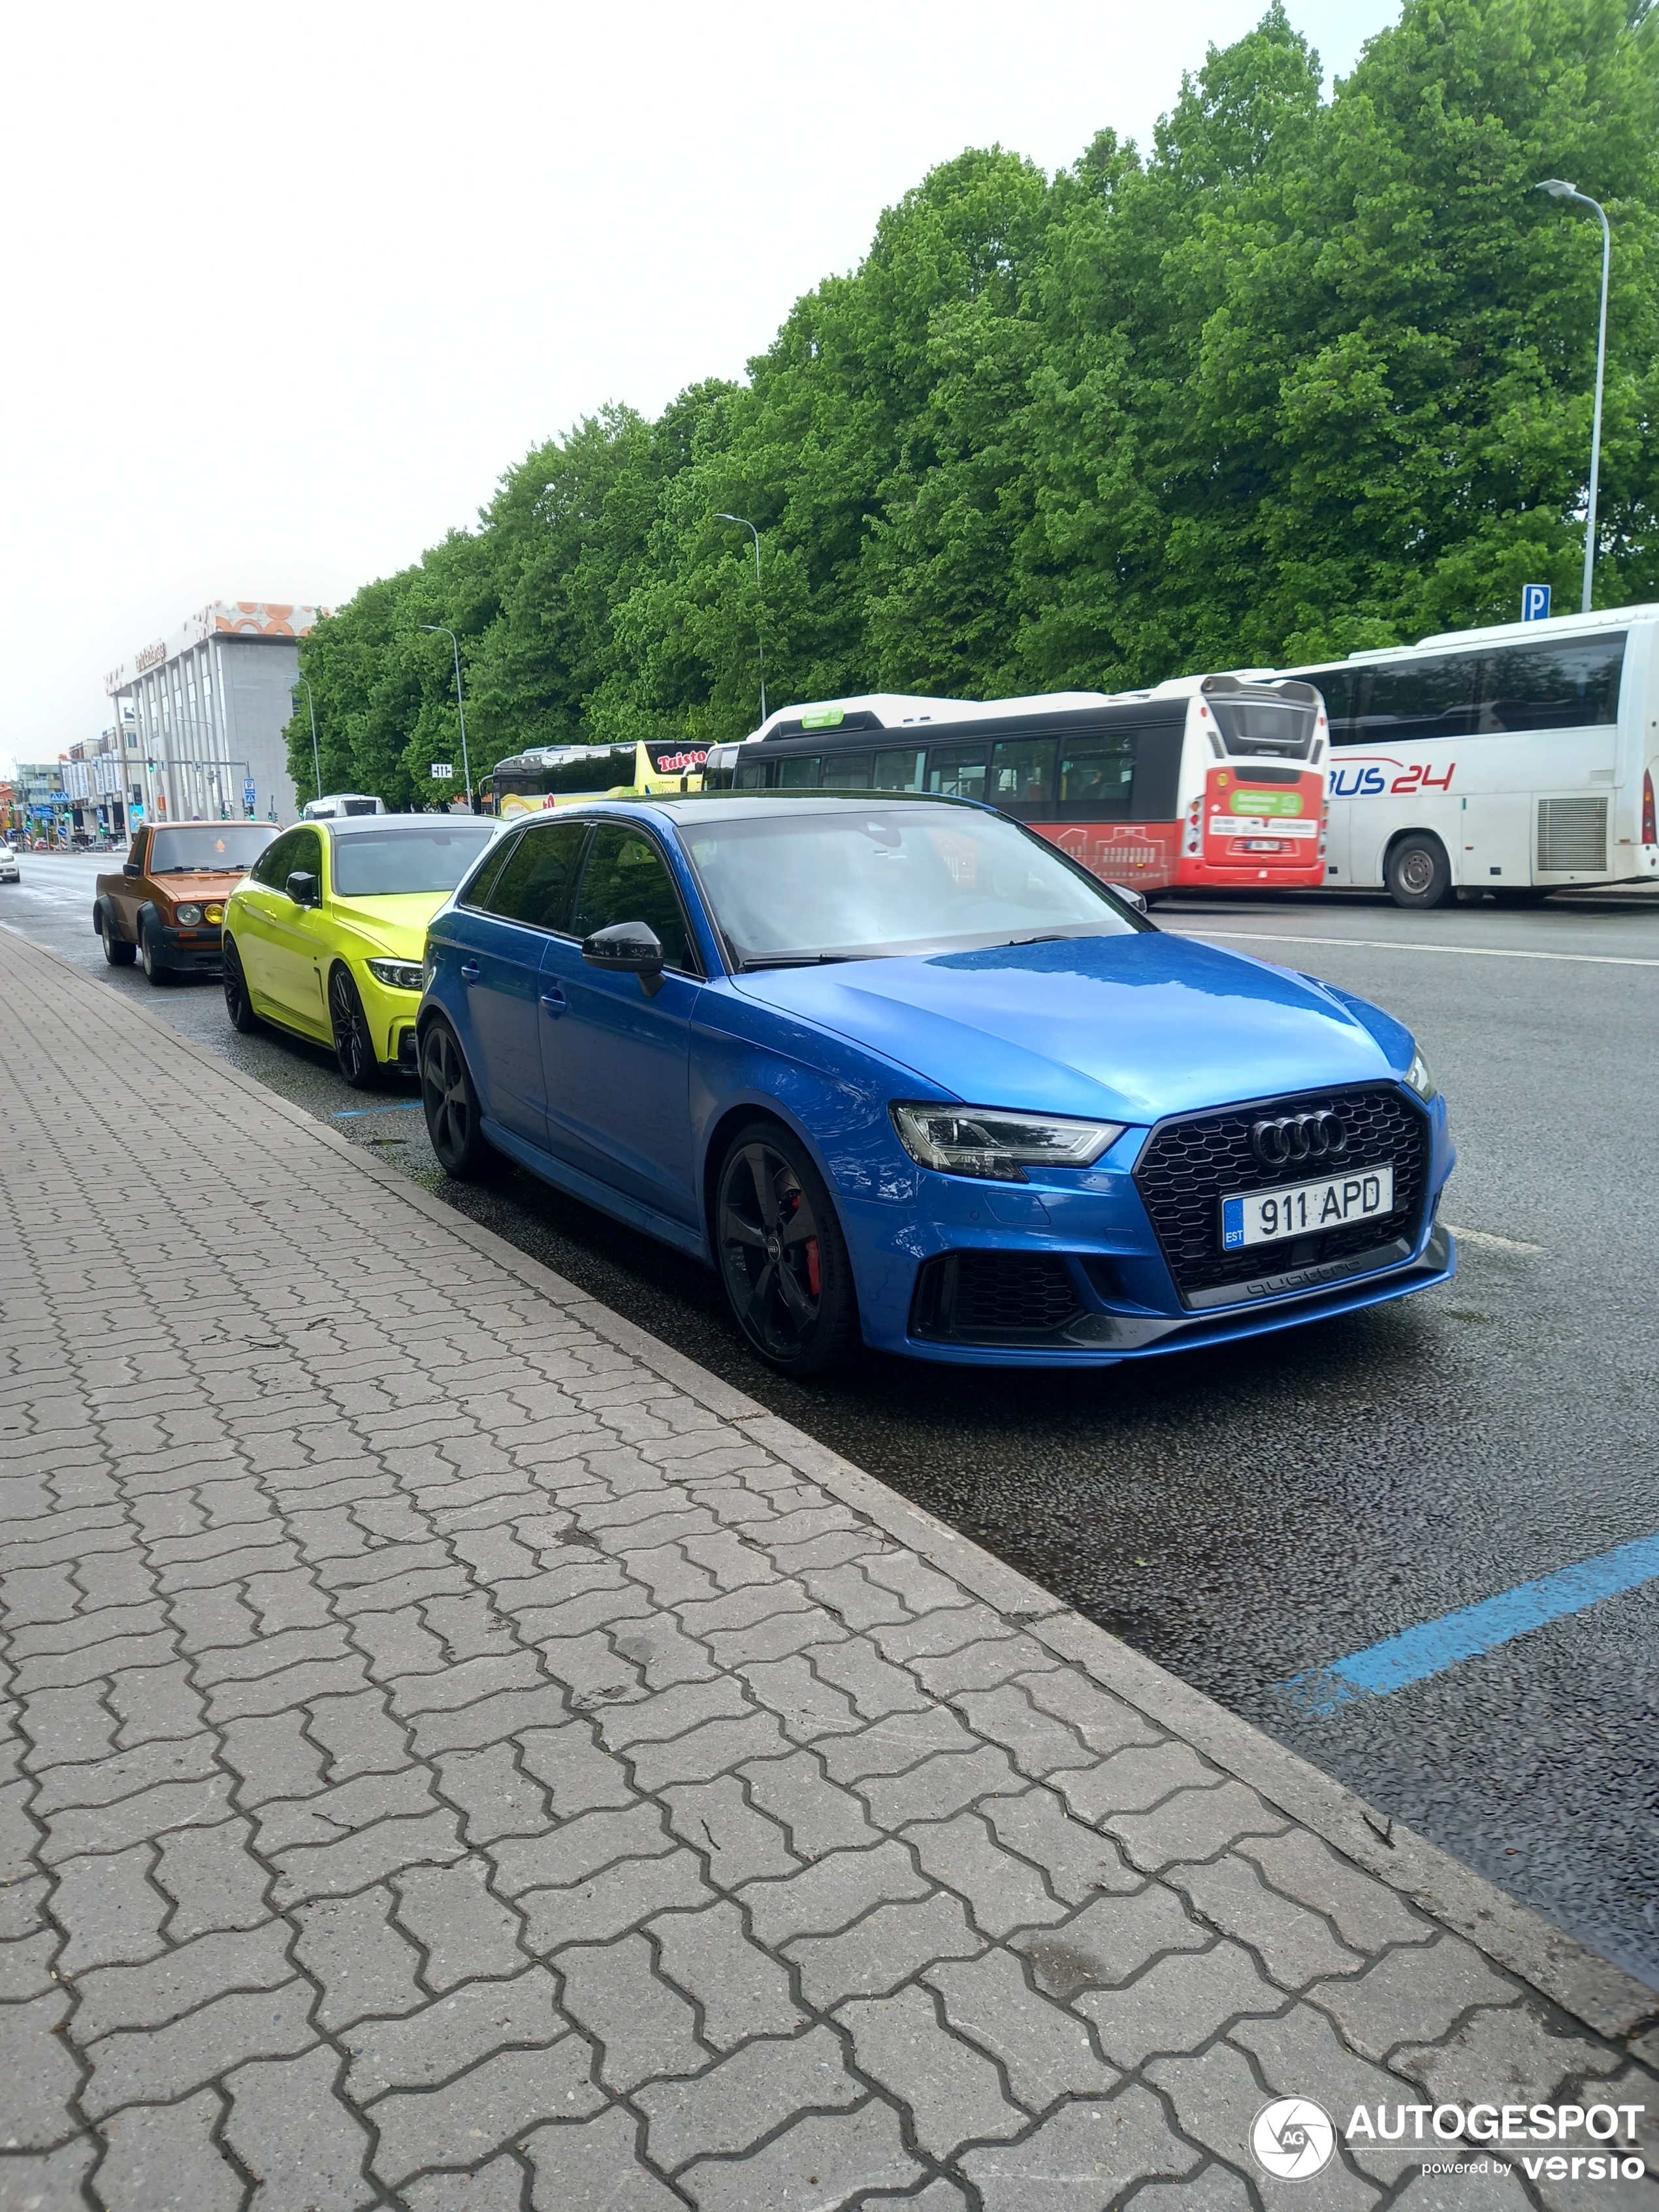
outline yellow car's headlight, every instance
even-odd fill
[[[205,920],[210,924],[219,924],[223,921],[224,908],[222,904],[216,902],[208,905],[204,910]]]
[[[380,982],[391,988],[417,993],[424,988],[424,971],[421,963],[387,959],[371,958],[366,963],[368,970]]]

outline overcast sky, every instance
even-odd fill
[[[103,673],[215,597],[337,603],[476,515],[502,471],[533,445],[612,398],[653,412],[694,378],[740,374],[801,292],[861,258],[881,209],[964,144],[999,142],[1055,169],[1106,125],[1143,142],[1182,76],[1260,17],[1261,0],[835,0],[835,4],[540,0],[293,0],[276,8],[59,2],[9,9],[0,57],[0,162],[7,337],[0,378],[0,562],[11,673],[0,694],[0,762],[52,757],[106,725]],[[1384,0],[1289,0],[1289,13],[1337,75],[1398,9]]]

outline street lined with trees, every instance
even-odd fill
[[[1571,605],[1582,565],[1601,272],[1600,225],[1534,190],[1565,177],[1607,207],[1613,236],[1595,569],[1598,605],[1659,597],[1659,540],[1648,441],[1659,391],[1659,25],[1643,0],[1412,0],[1326,100],[1315,56],[1275,2],[1255,30],[1190,76],[1144,151],[1104,131],[1072,167],[1050,179],[1012,150],[966,150],[883,215],[865,263],[801,298],[745,382],[694,384],[654,419],[610,404],[512,467],[474,530],[455,530],[408,570],[368,585],[304,642],[326,787],[378,792],[392,806],[448,799],[429,763],[460,757],[455,633],[473,775],[526,745],[743,734],[755,726],[761,659],[773,702],[885,687],[977,697],[1074,685],[1117,689],[1198,667],[1305,661],[1515,614],[1522,583],[1548,580]],[[289,731],[296,781],[313,781],[305,701]]]

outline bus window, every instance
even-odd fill
[[[823,783],[824,787],[833,789],[868,789],[870,782],[871,755],[866,751],[827,757],[823,762]]]
[[[924,787],[924,753],[920,750],[907,748],[878,752],[875,755],[871,781],[873,787],[882,790],[921,792]]]
[[[1141,727],[1135,732],[1135,775],[1133,787],[1133,818],[1138,822],[1174,821],[1179,814],[1178,793],[1185,734],[1183,721]]]
[[[994,804],[1041,805],[1051,801],[1054,794],[1055,744],[1052,738],[1000,741],[994,748],[989,786],[987,795]]]
[[[1059,798],[1063,812],[1071,818],[1110,821],[1133,819],[1132,789],[1135,768],[1135,732],[1130,727],[1081,734],[1063,744],[1060,759]]]
[[[821,762],[818,757],[785,757],[778,763],[775,787],[786,789],[815,788],[819,787]]]
[[[934,748],[929,754],[928,790],[931,793],[981,800],[986,796],[987,750],[982,745],[970,748]]]
[[[1331,734],[1334,744],[1376,744],[1474,735],[1480,728],[1479,659],[1474,654],[1452,654],[1419,660],[1373,665],[1358,671],[1351,716],[1340,727],[1331,716]]]
[[[735,771],[735,788],[741,790],[760,790],[768,787],[769,763],[761,759],[740,759]]]
[[[1519,644],[1493,650],[1482,658],[1481,728],[1504,732],[1608,726],[1617,723],[1625,641],[1625,633],[1534,645]]]

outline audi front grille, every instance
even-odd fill
[[[1257,1282],[1286,1272],[1352,1259],[1404,1238],[1413,1248],[1420,1231],[1428,1185],[1431,1136],[1428,1116],[1392,1085],[1316,1093],[1176,1118],[1157,1126],[1142,1151],[1133,1177],[1182,1298]],[[1389,1214],[1277,1243],[1226,1251],[1222,1247],[1221,1201],[1224,1197],[1293,1185],[1393,1163],[1395,1207]],[[1265,1165],[1252,1146],[1252,1129],[1259,1123],[1327,1114],[1335,1114],[1347,1139],[1340,1152]]]

